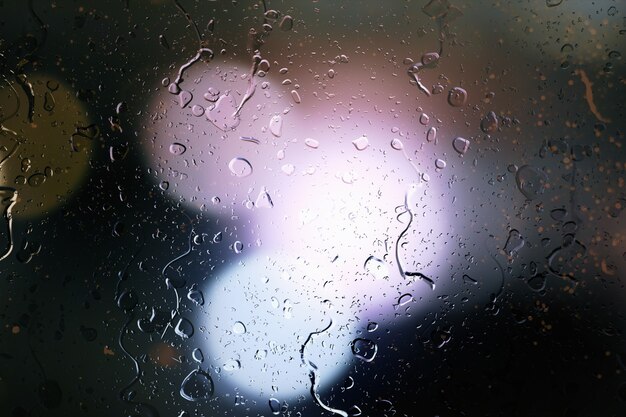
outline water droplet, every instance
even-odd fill
[[[204,297],[202,292],[198,289],[196,284],[193,284],[191,288],[189,290],[187,296],[188,299],[193,302],[198,306],[200,306],[204,305]]]
[[[223,369],[228,372],[232,372],[237,370],[241,368],[241,364],[239,360],[234,359],[230,359],[223,365]]]
[[[273,207],[273,203],[271,198],[269,194],[265,188],[260,191],[255,203],[256,208],[271,208]]]
[[[199,348],[195,348],[192,352],[192,357],[194,361],[198,363],[202,363],[204,360],[204,356],[202,350]]]
[[[131,311],[137,305],[138,301],[137,297],[135,293],[132,289],[126,289],[118,296],[117,303],[118,307],[125,311]]]
[[[304,142],[305,142],[305,145],[311,148],[316,149],[319,147],[319,141],[316,140],[311,138],[306,138]]]
[[[235,322],[232,328],[232,329],[235,334],[242,334],[246,333],[246,329],[245,324],[240,321],[236,321],[238,322]]]
[[[353,140],[352,143],[357,150],[361,151],[365,149],[369,146],[369,142],[366,136],[362,136],[358,138]]]
[[[546,0],[546,3],[547,7],[555,7],[559,5],[564,1],[562,0]]]
[[[367,326],[367,331],[369,332],[373,332],[377,330],[378,328],[378,323],[374,322],[369,322]]]
[[[505,244],[504,250],[507,255],[511,257],[515,255],[524,245],[525,241],[521,234],[516,229],[512,229],[509,233],[509,235]]]
[[[352,417],[356,417],[361,416],[362,412],[362,410],[356,405],[352,405],[348,411],[348,415]]]
[[[267,356],[267,351],[268,350],[260,349],[256,351],[254,357],[257,360],[264,360]]]
[[[192,93],[188,91],[184,90],[183,90],[178,94],[179,106],[182,108],[186,107],[191,101],[193,97]]]
[[[432,142],[436,140],[437,130],[435,127],[431,127],[427,132],[426,137],[427,141]]]
[[[293,174],[295,170],[295,166],[291,164],[286,164],[281,167],[282,172],[286,174],[287,175],[291,175]]]
[[[393,149],[398,150],[402,150],[403,148],[403,144],[401,140],[396,138],[393,138],[390,144]]]
[[[531,200],[543,193],[547,180],[547,176],[543,171],[528,165],[526,165],[519,168],[516,174],[516,181],[518,188],[527,199]]]
[[[184,339],[187,339],[192,337],[194,333],[194,328],[192,323],[188,319],[181,317],[178,322],[174,330],[177,335]]]
[[[44,96],[44,102],[43,107],[46,111],[50,111],[54,110],[55,106],[55,100],[53,96],[50,92],[46,92]]]
[[[269,125],[269,129],[273,136],[280,137],[282,133],[282,129],[283,123],[282,117],[279,115],[274,115],[270,120]]]
[[[559,208],[552,210],[550,213],[550,217],[554,220],[558,221],[562,221],[567,215],[567,210],[563,208]]]
[[[80,328],[80,332],[83,338],[88,342],[92,342],[96,340],[97,336],[97,330],[94,328],[86,327],[81,325]]]
[[[301,98],[299,94],[296,90],[291,90],[291,95],[294,102],[298,104],[301,103]]]
[[[464,284],[477,285],[478,285],[478,281],[466,274],[463,274],[462,278]]]
[[[430,119],[430,118],[426,113],[422,113],[420,116],[419,121],[422,125],[426,125],[429,123]]]
[[[460,154],[465,154],[469,148],[470,144],[470,141],[464,138],[460,137],[456,137],[453,141],[452,145],[453,145],[454,150],[456,151]]]
[[[403,306],[413,301],[413,298],[411,294],[409,293],[405,293],[407,294],[404,294],[398,298],[397,305],[398,307]]]
[[[371,362],[374,360],[377,353],[377,344],[369,339],[359,338],[355,338],[351,343],[351,349],[353,354],[358,358],[366,362]]]
[[[336,73],[334,69],[329,69],[327,73],[328,77],[332,79],[332,77],[333,79]]]
[[[169,187],[169,182],[167,181],[162,181],[159,186],[161,190],[166,191]]]
[[[293,27],[293,19],[290,15],[285,15],[279,24],[279,28],[284,31],[290,31]]]
[[[235,241],[233,245],[233,249],[236,254],[241,254],[244,248],[243,243],[240,241]]]
[[[436,159],[435,161],[435,165],[437,169],[443,169],[447,166],[446,161],[445,161],[441,159]]]
[[[33,187],[38,187],[42,185],[46,180],[46,176],[42,173],[35,173],[28,178],[28,184]]]
[[[185,378],[181,384],[180,390],[180,394],[184,399],[194,402],[210,398],[213,394],[214,390],[213,382],[209,374],[199,369],[195,369]]]
[[[230,95],[225,94],[220,96],[212,107],[207,108],[205,115],[209,121],[219,129],[223,131],[227,131],[234,130],[239,125],[240,121],[237,111],[237,104],[234,97]]]
[[[192,115],[196,117],[200,117],[204,114],[205,110],[202,106],[198,105],[193,105],[191,111],[192,109]]]
[[[480,126],[482,131],[486,133],[491,133],[495,132],[498,128],[498,120],[497,116],[494,111],[490,111],[481,121],[481,122]]]
[[[174,155],[179,156],[185,153],[186,149],[186,146],[180,143],[176,142],[170,145],[169,149],[170,153]]]
[[[281,409],[279,400],[278,400],[275,398],[270,398],[270,400],[268,402],[269,407],[273,415],[277,415],[280,414]]]
[[[610,16],[615,16],[618,12],[617,8],[614,6],[612,6],[608,8],[607,13]]]
[[[449,92],[448,98],[448,102],[451,106],[458,107],[465,105],[467,100],[467,91],[460,87],[453,87]]]
[[[534,291],[539,292],[545,289],[546,284],[547,280],[547,276],[544,272],[539,274],[535,275],[527,280],[527,285]]]
[[[373,256],[369,256],[366,260],[364,264],[364,269],[376,279],[384,279],[388,278],[389,274],[389,269],[387,264],[382,260]]]
[[[253,169],[249,161],[243,158],[238,157],[233,159],[229,162],[228,166],[231,173],[238,177],[246,177],[252,174]]]

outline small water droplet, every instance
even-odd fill
[[[378,328],[378,323],[374,322],[369,322],[367,326],[367,331],[369,332],[373,332],[377,330]]]
[[[187,296],[188,299],[193,302],[198,306],[200,306],[204,305],[204,297],[202,291],[199,290],[196,284],[193,284],[191,288],[189,290]]]
[[[231,173],[238,177],[246,177],[252,174],[253,169],[249,161],[243,158],[238,157],[233,159],[229,162],[228,166]]]
[[[202,106],[198,105],[193,105],[191,111],[192,109],[192,115],[196,117],[200,117],[205,114],[205,110]]]
[[[422,113],[420,116],[419,121],[422,125],[426,125],[429,123],[430,119],[430,118],[426,113]]]
[[[54,110],[55,106],[55,100],[53,96],[50,92],[45,92],[44,97],[44,102],[43,106],[46,111],[50,111]]]
[[[233,245],[233,249],[236,254],[241,254],[244,248],[243,243],[240,241],[235,241]]]
[[[437,169],[443,169],[447,166],[446,161],[445,161],[441,159],[436,159],[435,161],[435,165]]]
[[[290,15],[285,15],[279,24],[279,28],[284,31],[290,31],[293,27],[293,19]]]
[[[543,193],[547,180],[547,176],[543,171],[528,165],[526,165],[519,168],[516,174],[516,183],[518,188],[527,199],[532,200]]]
[[[555,7],[560,5],[563,1],[564,0],[546,0],[546,3],[547,7]]]
[[[159,186],[161,190],[166,191],[169,187],[169,182],[167,181],[162,181]]]
[[[35,173],[28,178],[28,184],[32,187],[38,187],[42,185],[46,180],[46,176],[42,173]]]
[[[279,415],[280,413],[280,409],[281,409],[279,400],[278,400],[275,398],[270,398],[270,399],[268,402],[269,407],[273,415]]]
[[[219,97],[213,106],[206,109],[205,114],[206,118],[215,126],[222,131],[227,131],[234,130],[239,125],[240,121],[237,111],[237,104],[234,97],[228,94],[224,94]]]

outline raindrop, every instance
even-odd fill
[[[393,149],[398,150],[402,150],[403,148],[403,144],[401,140],[396,138],[394,138],[391,142],[390,144]]]
[[[46,176],[42,173],[35,173],[28,178],[28,184],[33,187],[38,187],[42,185],[46,180]]]
[[[378,348],[375,342],[368,339],[360,338],[355,338],[351,343],[351,349],[353,354],[358,358],[366,362],[372,362],[375,358]]]
[[[53,96],[50,92],[46,92],[44,96],[44,102],[43,106],[46,111],[50,111],[54,110],[55,106],[55,100]]]
[[[316,140],[311,138],[306,138],[304,142],[305,142],[305,145],[311,148],[316,149],[319,147],[319,141]]]
[[[177,335],[184,339],[187,339],[193,336],[194,332],[194,328],[192,323],[188,319],[181,317],[178,322],[174,330]]]
[[[196,117],[200,117],[204,114],[205,110],[202,106],[198,105],[193,105],[191,111],[192,111],[192,115]]]
[[[516,174],[516,183],[518,188],[527,199],[531,200],[543,193],[547,180],[547,176],[543,171],[528,165],[526,165],[519,168]]]
[[[299,94],[296,90],[292,90],[291,93],[292,98],[295,103],[297,104],[301,103],[301,98]]]
[[[539,292],[545,289],[547,279],[547,275],[545,273],[542,273],[535,275],[527,280],[527,285],[534,291]]]
[[[454,87],[449,91],[448,98],[448,102],[451,106],[455,107],[459,107],[465,105],[467,100],[467,91],[460,87]]]
[[[387,264],[383,261],[373,256],[369,256],[366,260],[364,264],[364,269],[371,275],[377,279],[384,279],[388,278],[389,274],[389,269]]]
[[[429,123],[430,119],[430,118],[426,113],[422,113],[420,116],[419,121],[422,125],[426,125]]]
[[[378,323],[374,322],[369,322],[367,326],[367,331],[369,332],[373,332],[377,330],[378,328]]]
[[[398,300],[397,305],[398,307],[403,306],[413,301],[413,298],[411,294],[410,293],[406,293],[399,297]]]
[[[179,156],[185,153],[186,149],[186,146],[180,143],[176,142],[170,145],[169,149],[170,153],[174,155]]]
[[[293,174],[295,170],[295,166],[291,164],[286,164],[281,167],[282,172],[286,174],[287,175],[291,175]]]
[[[243,158],[238,157],[233,159],[229,162],[228,166],[231,173],[240,178],[246,177],[252,174],[253,169],[249,161]]]
[[[279,400],[278,400],[275,398],[270,398],[270,399],[268,402],[269,407],[273,415],[277,415],[280,414],[280,409],[281,409]]]
[[[507,255],[511,257],[515,255],[525,244],[525,241],[521,234],[516,229],[512,229],[510,232],[504,247],[504,250]]]
[[[235,322],[232,328],[232,329],[235,334],[242,334],[246,333],[246,329],[245,324],[240,321],[236,321],[238,322]]]
[[[447,166],[446,161],[445,161],[441,159],[437,159],[436,158],[435,163],[436,168],[440,169],[444,169]]]
[[[198,363],[202,363],[204,360],[204,355],[201,349],[199,348],[195,348],[192,352],[192,357],[194,361]]]
[[[228,372],[232,372],[237,370],[241,368],[241,364],[239,360],[234,359],[230,359],[223,365],[223,369]]]
[[[293,27],[293,19],[291,16],[287,15],[283,17],[283,18],[279,24],[279,28],[284,31],[290,31]]]
[[[470,141],[464,138],[460,137],[456,137],[453,141],[452,145],[453,145],[454,150],[461,154],[461,155],[466,153],[469,148],[470,144]]]
[[[495,132],[498,128],[498,120],[497,116],[494,111],[490,111],[482,120],[480,126],[482,131],[486,133],[491,133]]]
[[[478,281],[466,274],[463,274],[462,279],[463,279],[463,283],[468,284],[474,285],[478,285]]]
[[[432,64],[436,63],[439,59],[440,57],[438,53],[436,52],[429,52],[431,53],[426,53],[422,55],[421,60],[422,64],[426,66]]]
[[[265,188],[260,191],[255,203],[256,208],[271,208],[273,207],[273,203],[271,198],[269,194]]]
[[[238,254],[242,253],[244,247],[242,242],[240,241],[235,241],[233,245],[233,249],[236,254]]]
[[[198,306],[200,306],[204,305],[204,297],[202,292],[198,289],[196,284],[193,284],[191,288],[189,290],[187,296],[188,299],[193,302]]]
[[[437,130],[435,127],[431,127],[427,132],[426,137],[427,141],[432,142],[436,140]]]
[[[357,150],[361,151],[365,149],[370,145],[366,136],[362,136],[358,138],[353,140],[352,143]]]
[[[240,119],[236,110],[237,108],[237,104],[234,97],[230,95],[225,94],[220,96],[212,107],[207,108],[205,115],[208,120],[219,129],[223,131],[228,131],[233,130],[240,124]]]
[[[270,120],[269,125],[269,129],[273,136],[280,137],[282,133],[282,129],[283,121],[281,116],[279,115],[274,115]]]
[[[559,5],[564,1],[562,0],[546,0],[546,3],[547,7],[555,7]]]
[[[213,382],[209,374],[199,369],[194,369],[183,381],[180,388],[180,395],[186,400],[194,402],[209,398],[213,395],[214,389]]]
[[[125,311],[131,311],[137,305],[138,301],[137,297],[135,293],[132,289],[126,289],[121,293],[117,299],[117,303],[119,308],[123,309]]]
[[[186,107],[191,101],[193,97],[192,93],[188,91],[184,90],[183,90],[178,94],[179,106],[182,108]]]

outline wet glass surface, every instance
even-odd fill
[[[1,4],[0,155],[0,406],[6,416],[373,416],[621,416],[626,409],[625,278],[626,262],[624,117],[626,6],[617,1],[290,1],[131,0],[104,2],[6,1]]]

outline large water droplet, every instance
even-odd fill
[[[491,133],[495,132],[498,128],[498,120],[497,116],[494,111],[490,111],[481,121],[481,122],[480,126],[482,131],[486,133]]]
[[[389,275],[389,270],[388,266],[385,262],[380,259],[373,256],[369,256],[366,260],[364,264],[364,269],[370,274],[377,279],[386,279]]]
[[[232,329],[234,334],[242,334],[246,333],[246,326],[240,321],[236,321],[238,322],[235,322]]]
[[[435,127],[431,127],[427,132],[426,137],[427,141],[432,142],[436,140],[437,133],[437,129]]]
[[[249,161],[243,158],[238,157],[232,159],[228,165],[230,172],[238,177],[246,177],[252,174],[253,169]]]
[[[175,142],[170,145],[169,150],[173,155],[179,156],[185,153],[186,150],[186,146],[180,143],[176,142]]]
[[[526,165],[519,168],[516,174],[516,182],[519,189],[527,199],[531,200],[543,193],[547,180],[547,176],[543,171],[528,165]]]
[[[258,208],[271,208],[273,207],[273,203],[271,198],[269,194],[265,188],[260,191],[258,196],[255,202],[255,206]]]
[[[366,362],[371,362],[374,360],[377,353],[377,344],[369,339],[359,338],[355,338],[351,343],[351,349],[353,354],[358,358]]]
[[[194,402],[209,398],[213,395],[214,389],[213,382],[209,374],[199,369],[195,369],[185,378],[181,384],[180,390],[180,394],[184,399]]]
[[[187,319],[181,317],[178,322],[174,330],[176,334],[184,339],[187,339],[193,336],[194,332],[194,328],[192,323]]]
[[[353,140],[352,143],[357,150],[361,151],[365,149],[369,146],[369,142],[366,136],[362,136],[358,138]]]
[[[453,141],[452,145],[455,150],[456,151],[460,154],[465,154],[469,148],[470,144],[469,140],[466,139],[461,137],[456,137]]]
[[[467,100],[467,91],[460,87],[454,87],[449,91],[448,100],[449,104],[455,107],[459,107],[465,105]]]
[[[282,129],[283,123],[282,117],[279,115],[274,115],[270,120],[269,125],[269,129],[273,136],[280,137],[282,133]]]

